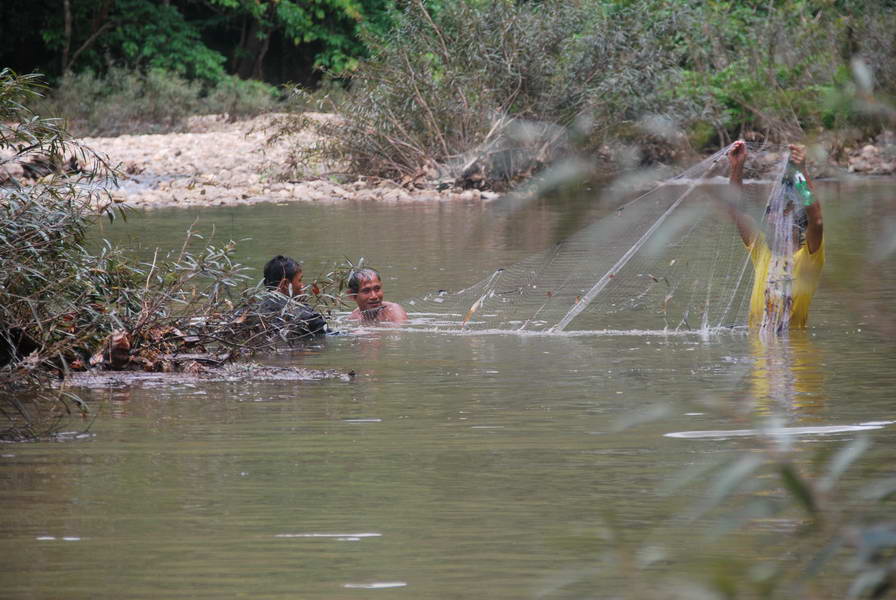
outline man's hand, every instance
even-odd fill
[[[738,174],[742,172],[747,156],[747,152],[746,143],[742,140],[738,140],[733,143],[730,148],[727,155],[732,169],[732,173],[737,172]]]
[[[801,170],[804,170],[806,157],[806,146],[795,144],[790,144],[788,148],[791,154],[790,161]]]

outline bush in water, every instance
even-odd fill
[[[119,214],[106,189],[115,183],[116,173],[96,154],[72,140],[57,120],[40,118],[24,106],[44,90],[37,75],[20,76],[4,69],[0,74],[0,201],[0,300],[0,413],[9,421],[0,438],[27,439],[51,431],[72,406],[87,409],[75,395],[53,390],[52,380],[64,377],[69,371],[93,368],[172,370],[180,366],[172,355],[186,351],[220,362],[303,334],[302,323],[255,315],[255,305],[269,294],[261,285],[249,286],[248,268],[234,261],[235,242],[215,246],[191,229],[181,249],[143,263],[105,241],[97,253],[86,249],[87,235],[97,218]],[[310,286],[312,293],[300,300],[322,310],[337,304],[350,265],[321,277]]]

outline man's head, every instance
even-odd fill
[[[265,264],[264,271],[264,282],[265,286],[272,289],[276,289],[282,293],[290,296],[302,293],[302,277],[303,273],[301,265],[291,258],[280,255],[277,255]]]
[[[379,273],[373,269],[368,268],[364,268],[352,272],[348,281],[349,295],[351,295],[356,302],[360,311],[364,311],[377,310],[382,307],[383,297],[383,292],[381,280]]]

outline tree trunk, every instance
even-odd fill
[[[254,79],[263,80],[263,60],[269,48],[271,35],[269,31],[262,41],[257,53],[251,76]]]
[[[243,16],[240,31],[240,39],[231,56],[230,68],[233,73],[239,73],[240,66],[247,38],[247,17]]]
[[[112,26],[112,22],[109,19],[109,14],[114,6],[116,0],[106,0],[100,7],[92,22],[90,35],[72,55],[68,58],[68,47],[64,52],[63,73],[71,68],[81,53],[88,49],[96,40],[96,39]],[[65,6],[67,8],[70,0],[64,0]],[[67,16],[70,20],[70,12],[67,11]]]
[[[62,74],[64,74],[68,67],[69,54],[71,42],[72,28],[72,18],[70,0],[63,0],[64,31],[63,50],[62,48],[61,66]]]
[[[243,79],[255,78],[260,79],[263,73],[263,64],[264,58],[269,48],[272,31],[271,21],[273,20],[276,7],[276,2],[270,2],[265,15],[252,21],[246,34],[242,45],[238,51],[239,55],[239,63],[236,71],[237,75]]]

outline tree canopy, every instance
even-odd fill
[[[53,76],[86,70],[103,71],[112,65],[130,68],[161,68],[194,79],[217,82],[228,73],[273,82],[314,80],[321,69],[337,73],[352,69],[366,52],[361,39],[364,28],[383,32],[391,22],[394,0],[32,0],[24,8],[19,1],[0,4],[0,18],[5,30],[0,47],[0,63],[21,72],[41,71]]]

